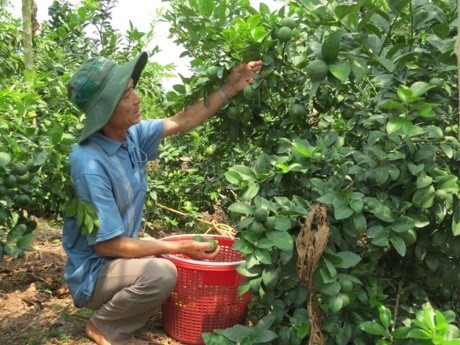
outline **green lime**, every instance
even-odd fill
[[[255,220],[262,223],[266,221],[268,216],[268,213],[266,209],[259,207],[254,212],[254,214]]]
[[[17,179],[16,176],[12,175],[8,175],[5,180],[5,185],[8,187],[12,188],[16,187],[17,183]]]
[[[256,98],[258,94],[257,90],[253,88],[253,86],[252,85],[247,85],[243,91],[244,96],[249,100],[252,100]]]
[[[338,295],[334,296],[331,296],[329,299],[329,309],[332,314],[338,313],[342,308],[343,306],[343,299]]]
[[[244,124],[248,124],[252,121],[253,117],[253,116],[250,110],[246,109],[241,115],[240,119]]]
[[[350,279],[346,278],[339,280],[340,287],[341,285],[341,289],[340,291],[344,293],[348,293],[352,291],[353,289],[353,283]]]
[[[25,174],[28,170],[26,164],[25,164],[21,162],[18,162],[13,164],[13,171],[17,176],[21,176]]]
[[[216,147],[214,144],[209,146],[205,149],[205,154],[209,156],[213,155],[215,151]]]
[[[264,222],[264,226],[266,230],[273,230],[275,227],[275,217],[267,217],[266,221]]]
[[[212,250],[204,251],[209,254],[213,253],[216,249],[217,249],[218,245],[217,241],[211,238],[207,238],[203,240],[206,242],[210,242],[209,243],[213,244],[213,248]]]
[[[6,196],[8,193],[8,189],[5,185],[1,184],[0,185],[0,198]]]
[[[216,80],[218,78],[218,74],[220,67],[216,66],[210,66],[206,71],[206,76],[211,80]]]
[[[320,60],[312,60],[308,65],[306,69],[308,75],[312,81],[320,81],[324,79],[327,76],[328,72],[328,66],[324,61]]]
[[[433,86],[439,87],[443,85],[443,83],[442,79],[437,77],[434,77],[429,80],[429,84]]]
[[[256,220],[254,221],[253,221],[249,227],[249,231],[250,231],[256,234],[260,234],[264,232],[265,230],[265,229],[264,225],[260,222]]]
[[[306,114],[306,111],[303,105],[299,104],[295,104],[290,108],[289,113],[290,117],[293,121],[297,123],[302,121],[304,118]]]
[[[439,189],[435,191],[435,197],[439,200],[446,200],[449,196],[449,195],[446,190],[443,189]]]
[[[27,183],[31,181],[33,177],[32,172],[31,174],[28,170],[24,175],[17,176],[17,182],[22,183]]]
[[[414,229],[410,229],[406,232],[401,234],[401,236],[407,246],[409,246],[413,244],[417,241],[417,234],[415,230]]]
[[[351,120],[354,116],[354,110],[350,107],[346,106],[342,106],[340,110],[341,110],[341,114],[343,119],[347,120]]]
[[[350,301],[350,300],[349,296],[345,293],[342,293],[342,292],[338,294],[337,297],[338,298],[342,300],[342,308],[344,308],[348,306]]]
[[[227,114],[230,119],[234,119],[234,120],[239,118],[240,111],[239,111],[238,107],[230,107],[228,110]]]
[[[0,167],[4,167],[8,165],[11,160],[11,158],[9,154],[5,152],[0,152]]]
[[[297,26],[296,22],[293,18],[287,17],[286,17],[281,20],[280,25],[282,27],[287,27],[291,29],[293,29]]]
[[[293,37],[293,33],[291,28],[287,26],[283,26],[278,30],[277,34],[278,40],[281,42],[288,42]]]
[[[192,240],[200,242],[203,242],[204,240],[203,236],[199,235],[196,235],[192,237]]]
[[[35,220],[28,220],[26,223],[26,225],[29,231],[32,231],[36,229],[38,224],[37,223]]]
[[[30,203],[30,198],[28,195],[24,194],[20,194],[16,197],[15,202],[15,204],[20,207],[23,208],[27,207]]]
[[[450,301],[453,295],[451,289],[445,288],[446,287],[441,287],[439,290],[439,298],[444,302]]]
[[[37,172],[38,171],[40,167],[39,165],[35,165],[33,161],[31,160],[30,160],[26,162],[26,166],[28,171],[31,173]]]

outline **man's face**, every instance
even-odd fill
[[[135,93],[133,84],[133,80],[130,80],[127,88],[121,98],[110,120],[107,125],[113,128],[120,129],[127,129],[131,126],[140,122],[141,120],[141,115],[140,106],[141,100],[139,96]]]

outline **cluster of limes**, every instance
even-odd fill
[[[339,280],[340,289],[337,294],[329,297],[328,306],[329,304],[329,311],[334,314],[345,308],[349,305],[350,301],[350,295],[352,294],[354,287],[353,281],[347,278],[342,278],[344,279]]]
[[[0,177],[0,199],[8,200],[7,198],[12,201],[12,207],[19,209],[30,209],[34,207],[35,199],[30,197],[23,187],[30,183],[40,166],[35,165],[31,159],[25,163],[21,161],[15,162],[5,162],[1,165],[5,168]]]
[[[286,17],[281,20],[280,25],[280,26],[276,32],[276,37],[280,42],[285,43],[291,40],[293,36],[293,31],[297,25],[296,21],[292,18],[288,17]]]
[[[233,120],[238,120],[242,122],[244,124],[248,124],[252,121],[253,117],[253,115],[250,109],[246,108],[242,109],[239,108],[241,107],[234,106],[230,106],[227,112],[228,119],[229,118]],[[249,91],[255,93],[253,94],[257,94],[257,91],[253,90],[255,91]]]
[[[275,227],[275,217],[271,216],[269,216],[269,212],[264,208],[263,207],[259,207],[254,210],[254,218],[253,222],[249,225],[248,230],[256,234],[260,234],[268,230],[269,231],[274,229]]]

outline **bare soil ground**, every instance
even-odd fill
[[[22,258],[16,259],[6,258],[0,265],[0,345],[20,345],[57,344],[64,345],[87,344],[95,344],[85,336],[85,324],[91,315],[91,311],[85,308],[79,309],[74,306],[63,278],[63,268],[67,257],[62,249],[60,238],[60,228],[40,221],[36,240],[34,245],[35,251]],[[178,345],[182,344],[165,335],[162,325],[161,313],[153,317],[144,328],[139,331],[136,336],[153,344],[164,345]]]

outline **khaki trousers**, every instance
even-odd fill
[[[110,341],[122,343],[131,339],[134,332],[144,326],[152,315],[160,310],[161,305],[168,297],[174,288],[177,280],[177,270],[173,263],[166,259],[153,257],[146,257],[135,259],[117,259],[104,266],[99,274],[95,289],[90,300],[84,307],[94,310],[91,320]]]

